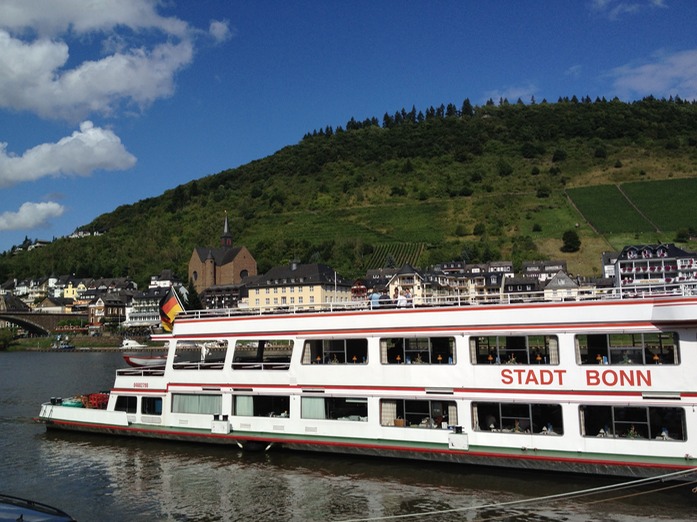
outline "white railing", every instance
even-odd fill
[[[496,305],[507,305],[529,303],[579,302],[584,301],[642,299],[673,296],[697,296],[697,287],[682,285],[659,284],[642,287],[616,287],[587,290],[580,289],[570,293],[560,292],[555,294],[548,291],[492,294],[432,296],[428,297],[415,297],[406,307],[400,308],[394,303],[375,305],[368,299],[345,302],[333,302],[285,305],[266,305],[255,307],[194,310],[181,312],[177,317],[198,319],[258,315],[320,313],[366,310],[388,310],[433,307]]]

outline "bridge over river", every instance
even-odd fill
[[[48,335],[54,332],[60,323],[67,320],[77,320],[86,325],[88,318],[88,313],[57,313],[35,312],[4,311],[0,313],[0,321],[6,321],[18,326],[35,335]]]

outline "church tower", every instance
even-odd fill
[[[221,236],[221,246],[226,249],[233,247],[233,240],[232,235],[229,230],[229,228],[227,212],[225,212],[224,227],[223,233]]]

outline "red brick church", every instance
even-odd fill
[[[193,281],[196,292],[200,294],[205,290],[214,287],[237,285],[248,277],[257,275],[257,262],[245,246],[234,246],[232,235],[229,230],[228,218],[226,212],[220,248],[198,247],[194,248],[188,267],[189,280]]]

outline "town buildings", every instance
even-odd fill
[[[372,269],[357,281],[348,281],[329,266],[316,263],[305,264],[294,262],[274,267],[264,274],[256,275],[256,261],[245,247],[234,247],[226,216],[219,249],[195,249],[189,264],[190,276],[197,274],[203,308],[251,308],[265,310],[302,308],[309,309],[329,303],[366,302],[371,293],[385,291],[393,301],[400,292],[408,292],[410,305],[444,302],[455,304],[482,304],[495,300],[507,299],[512,302],[522,302],[542,299],[552,301],[598,298],[608,294],[637,296],[682,292],[697,292],[697,254],[683,250],[673,244],[629,245],[620,252],[602,254],[603,278],[587,279],[568,274],[564,261],[532,261],[523,263],[518,272],[509,261],[469,264],[459,261],[449,261],[422,270],[407,264],[401,267]],[[34,310],[45,313],[63,313],[80,312],[87,315],[90,333],[98,334],[108,330],[147,335],[160,325],[159,303],[173,286],[186,303],[186,286],[168,269],[159,274],[152,276],[147,289],[139,290],[130,278],[77,278],[73,276],[51,276],[21,281],[11,280],[0,285],[0,316],[13,310]],[[202,288],[203,281],[213,281],[212,285]]]

